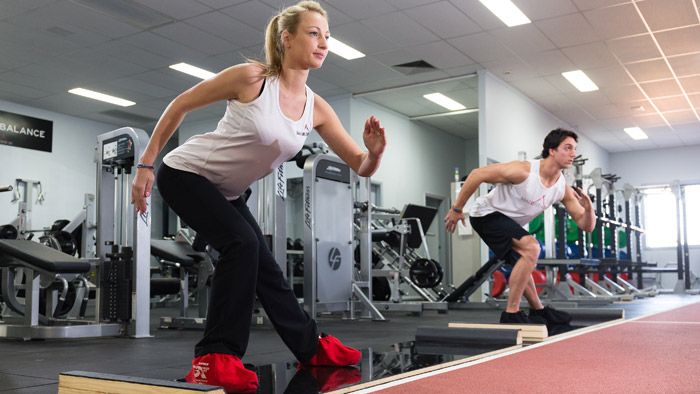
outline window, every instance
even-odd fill
[[[677,242],[678,220],[676,196],[671,187],[644,189],[643,205],[644,221],[646,247],[650,248],[667,247],[677,247]],[[700,245],[700,185],[686,185],[682,186],[685,193],[685,220],[687,224],[688,245]]]
[[[646,247],[650,248],[663,247],[675,247],[677,244],[677,221],[676,198],[671,188],[667,188],[649,189],[645,190],[643,199],[644,209],[644,223]]]
[[[686,216],[688,243],[690,245],[700,245],[700,185],[690,185],[685,187]]]

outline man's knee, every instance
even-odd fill
[[[536,265],[538,260],[541,248],[539,242],[533,237],[523,237],[514,245],[516,250],[527,263],[534,265]]]

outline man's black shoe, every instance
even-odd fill
[[[549,306],[545,306],[544,308],[539,310],[535,310],[531,309],[529,314],[529,318],[534,321],[536,319],[544,319],[547,325],[553,325],[568,324],[572,321],[572,316],[568,313],[563,311],[557,310]]]
[[[500,323],[511,324],[533,324],[531,320],[528,317],[523,311],[519,311],[514,313],[508,313],[510,312],[503,311],[500,318]]]

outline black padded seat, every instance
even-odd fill
[[[151,239],[151,254],[156,257],[164,260],[180,264],[185,267],[191,267],[204,259],[203,253],[197,252],[187,243],[169,240]]]
[[[91,265],[74,257],[36,242],[25,240],[11,240],[5,239],[0,241],[0,265],[8,266],[13,265],[28,265],[48,272],[57,273],[84,273],[90,270]]]

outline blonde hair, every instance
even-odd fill
[[[298,3],[283,10],[272,18],[267,25],[265,36],[265,62],[254,59],[248,59],[248,61],[257,64],[263,68],[263,75],[268,76],[279,76],[282,71],[282,62],[284,55],[284,49],[281,38],[281,33],[286,30],[290,33],[296,33],[301,18],[301,14],[308,11],[317,12],[327,19],[327,13],[318,2],[305,0]]]

